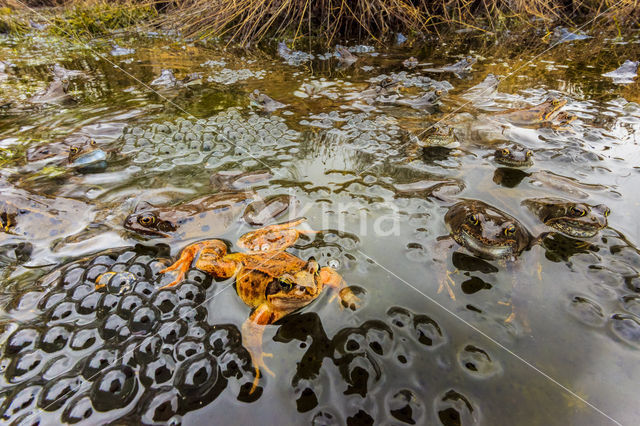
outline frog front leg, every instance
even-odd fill
[[[333,269],[329,267],[322,267],[319,271],[319,280],[320,284],[332,287],[337,293],[329,300],[333,301],[336,297],[340,297],[341,306],[348,307],[353,310],[357,309],[360,305],[361,300],[346,284],[343,278]]]
[[[207,240],[189,245],[183,249],[178,260],[170,266],[159,272],[164,274],[173,271],[178,271],[175,280],[168,284],[160,288],[161,290],[175,286],[183,279],[187,272],[191,267],[194,259],[196,259],[195,267],[217,278],[229,278],[234,275],[238,267],[238,263],[231,259],[227,260],[227,248],[225,243],[220,240]]]
[[[250,392],[251,395],[255,390],[259,381],[260,375],[260,369],[262,369],[270,375],[275,376],[272,370],[268,368],[264,360],[265,357],[272,357],[272,353],[264,353],[262,350],[262,337],[266,326],[275,322],[287,315],[292,311],[278,310],[274,309],[267,303],[263,303],[256,308],[242,326],[242,336],[243,344],[249,352],[256,374]]]

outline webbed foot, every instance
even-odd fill
[[[254,366],[255,372],[255,377],[250,390],[248,394],[252,394],[257,388],[259,382],[261,370],[267,373],[273,377],[275,377],[275,373],[265,364],[264,358],[273,358],[273,354],[261,352],[259,356],[257,356],[251,353],[252,362]]]
[[[339,296],[340,300],[340,304],[341,308],[348,308],[355,311],[361,306],[361,299],[353,292],[351,288],[347,287],[343,287],[334,298]]]
[[[438,294],[442,292],[442,290],[446,287],[447,291],[449,295],[452,300],[456,300],[455,295],[452,289],[452,286],[455,286],[455,282],[451,276],[451,271],[447,270],[444,279],[442,279],[441,278],[439,287],[437,291]]]
[[[201,244],[194,244],[188,246],[182,251],[179,259],[174,263],[168,267],[159,272],[163,274],[174,271],[178,271],[174,280],[170,283],[158,289],[163,290],[174,286],[181,282],[191,266],[193,261],[197,254],[202,249]]]

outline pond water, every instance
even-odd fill
[[[636,38],[537,45],[516,53],[509,41],[458,34],[447,43],[432,41],[385,48],[346,43],[358,60],[341,63],[332,52],[314,51],[314,57],[281,49],[247,51],[153,35],[124,35],[82,43],[32,34],[22,38],[0,38],[0,108],[1,306],[0,410],[4,422],[19,424],[95,423],[254,424],[257,419],[266,424],[632,424],[640,415],[636,394],[640,340],[640,234],[634,212],[638,212],[640,99],[637,83],[602,76],[638,53]],[[234,279],[216,280],[194,267],[179,286],[160,291],[175,275],[159,273],[190,243],[218,237],[238,252],[237,238],[251,230],[305,216],[307,232],[287,251],[336,270],[360,299],[359,306],[342,307],[329,287],[312,303],[265,328],[262,346],[271,374],[263,374],[252,392],[255,374],[240,334],[251,311],[234,290]],[[485,227],[485,235],[513,240],[511,226],[526,230],[521,249],[503,259],[489,259],[449,239],[444,215],[461,216],[452,205],[477,199],[510,216],[494,224],[482,208],[462,222]],[[528,160],[517,168],[495,160],[504,147]],[[554,198],[552,212],[535,214],[523,200]],[[126,219],[139,210],[154,211],[155,236],[140,216]],[[468,69],[441,69],[468,56],[478,60]],[[158,225],[166,218],[179,228]],[[586,227],[595,235],[577,234]]]

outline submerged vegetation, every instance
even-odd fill
[[[380,0],[212,0],[120,0],[111,2],[103,0],[40,0],[30,1],[8,0],[7,7],[0,8],[0,33],[24,33],[34,21],[42,21],[52,8],[55,12],[50,15],[51,31],[64,34],[85,35],[101,35],[110,31],[143,24],[175,30],[186,36],[200,38],[219,37],[243,45],[259,42],[266,37],[287,38],[295,42],[306,37],[318,38],[323,43],[330,44],[342,38],[366,38],[376,40],[394,37],[397,32],[416,37],[438,32],[445,28],[470,29],[492,34],[504,29],[536,27],[550,28],[559,25],[588,28],[605,23],[609,30],[619,33],[622,25],[637,25],[640,17],[640,6],[638,0]]]

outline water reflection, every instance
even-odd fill
[[[640,115],[634,85],[618,87],[599,75],[614,68],[601,58],[564,45],[499,82],[519,66],[511,46],[497,46],[479,37],[455,40],[420,52],[362,50],[352,67],[336,69],[335,61],[317,58],[297,68],[259,52],[230,53],[211,46],[140,37],[114,42],[128,54],[108,58],[146,85],[164,74],[170,83],[154,94],[88,50],[35,37],[22,41],[0,40],[1,53],[16,64],[2,81],[0,120],[2,179],[2,226],[10,228],[0,241],[3,287],[2,409],[7,422],[45,417],[39,410],[52,411],[64,421],[170,422],[227,421],[308,421],[316,424],[431,423],[455,424],[551,421],[598,423],[598,414],[564,399],[554,385],[442,312],[370,261],[372,256],[415,286],[621,421],[635,418],[631,367],[636,361],[640,331],[636,298],[640,288],[637,223],[632,212],[637,202],[637,132]],[[265,343],[274,354],[275,378],[265,377],[254,394],[248,393],[254,375],[238,329],[249,312],[233,292],[194,269],[175,291],[156,292],[157,273],[188,243],[209,237],[234,241],[246,231],[281,219],[289,212],[304,214],[317,233],[294,246],[295,254],[338,269],[350,285],[360,286],[365,304],[355,312],[340,312],[325,296],[270,328]],[[455,302],[438,290],[437,238],[445,234],[444,214],[461,199],[477,199],[516,218],[538,240],[513,263],[485,260],[457,250],[438,259],[450,272]],[[576,238],[559,233],[521,205],[526,198],[555,197],[611,208],[608,226],[593,237]],[[178,230],[160,242],[124,229],[127,217],[149,204]],[[83,135],[92,138],[106,154],[106,168],[79,170],[67,164],[69,142]],[[402,68],[410,53],[438,68],[466,56],[471,45],[481,54],[465,80],[446,74],[423,75],[420,67]],[[17,107],[56,79],[70,78],[68,92],[77,102],[64,108],[41,105],[26,112]],[[495,149],[515,144],[534,152],[534,161],[526,170],[496,166]],[[541,105],[550,96],[567,100],[553,123],[523,119],[522,110]],[[251,207],[197,210],[203,199],[247,191],[246,199],[262,201]],[[257,89],[285,105],[271,114],[250,105],[250,93]],[[265,169],[272,178],[247,184],[241,177]],[[383,235],[374,221],[384,217],[399,225]],[[513,297],[517,324],[504,323],[511,308],[500,303]],[[117,45],[97,41],[89,47],[108,53]],[[519,108],[518,119],[502,120],[500,112]],[[606,48],[631,56],[632,45]],[[441,128],[425,133],[442,119]],[[96,279],[106,286],[95,292]],[[241,179],[230,183],[220,176]]]

